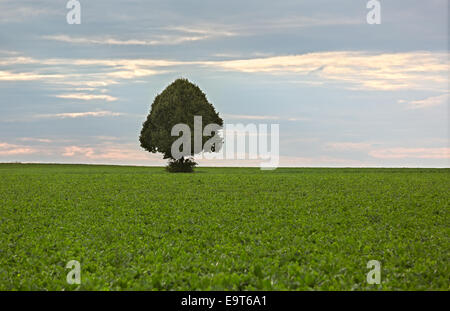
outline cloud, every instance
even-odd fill
[[[139,68],[134,69],[129,69],[120,71],[116,71],[108,73],[107,76],[115,78],[124,79],[132,79],[137,77],[141,77],[154,75],[159,74],[165,73],[168,71],[158,70],[152,70],[141,68]]]
[[[397,102],[402,103],[407,103],[409,109],[419,109],[432,107],[447,104],[449,103],[450,93],[440,95],[436,96],[428,97],[424,99],[420,100],[409,101],[405,100],[400,100]]]
[[[369,152],[369,155],[375,158],[386,159],[398,159],[407,158],[430,159],[450,159],[450,148],[392,148],[386,149],[373,150]]]
[[[66,80],[62,80],[54,81],[54,83],[59,84],[73,86],[79,86],[86,87],[90,88],[90,91],[92,91],[99,87],[105,87],[111,85],[118,84],[119,82],[115,80],[109,79],[104,79],[96,81],[97,80],[87,80],[83,79],[79,80],[72,80],[68,79]],[[76,88],[72,90],[77,90],[81,88]]]
[[[228,71],[237,71],[249,73],[265,73],[281,75],[295,74],[301,76],[310,81],[325,80],[347,84],[350,89],[389,90],[412,89],[447,90],[449,64],[446,53],[430,52],[386,53],[379,54],[375,53],[350,51],[321,52],[296,55],[210,62],[205,62],[204,65],[216,66]]]
[[[151,154],[138,148],[138,146],[134,144],[119,144],[105,143],[103,144],[88,146],[69,146],[64,148],[62,152],[62,156],[70,158],[74,158],[80,161],[86,161],[90,162],[95,161],[111,161],[115,162],[119,161],[123,163],[138,163],[136,162],[151,164],[165,164],[166,162],[161,155]]]
[[[427,159],[450,159],[450,148],[406,148],[400,147],[392,148],[374,149],[374,145],[380,145],[375,143],[360,142],[356,143],[350,142],[333,142],[325,144],[326,149],[340,151],[359,151],[367,153],[370,157],[381,159],[402,159],[406,158]]]
[[[63,75],[45,74],[41,74],[33,72],[26,72],[16,73],[8,71],[0,71],[0,81],[21,81],[42,80],[46,80],[50,78],[58,79],[66,77]]]
[[[104,87],[113,84],[117,84],[122,79],[132,79],[138,77],[144,77],[168,72],[167,68],[179,65],[185,65],[194,64],[194,62],[184,62],[161,59],[78,59],[55,58],[39,59],[24,56],[14,57],[6,57],[0,58],[0,66],[15,68],[12,70],[0,70],[0,80],[7,81],[30,81],[39,80],[42,82],[52,84],[61,84],[91,87]],[[53,74],[61,71],[65,72],[65,74]],[[31,71],[28,65],[33,65]],[[22,65],[23,71],[19,71]]]
[[[30,57],[18,56],[14,56],[16,57],[6,57],[0,60],[0,65],[3,66],[9,66],[19,64],[35,64],[39,61]],[[18,54],[18,52],[15,53]],[[12,53],[14,52],[9,52]]]
[[[235,36],[237,33],[226,30],[220,30],[216,28],[207,26],[174,26],[172,27],[165,27],[161,29],[166,33],[156,34],[150,39],[126,39],[101,35],[103,36],[78,37],[65,35],[63,34],[42,36],[43,39],[75,44],[112,45],[122,45],[147,46],[170,45],[176,45],[184,43],[223,37]]]
[[[0,49],[0,54],[13,55],[19,55],[20,53],[16,51],[8,50],[4,50]]]
[[[31,81],[38,81],[51,87],[61,92],[67,91],[67,93],[52,95],[59,98],[70,99],[74,99],[87,101],[92,100],[103,100],[111,102],[119,99],[106,93],[108,91],[105,87],[118,84],[125,80],[131,80],[148,76],[160,74],[168,72],[167,68],[183,63],[161,59],[90,59],[80,58],[76,59],[56,58],[46,58],[40,59],[22,56],[14,57],[2,57],[0,54],[0,65],[4,67],[0,72],[0,81],[22,82]],[[93,94],[86,92],[82,92],[83,90],[94,93],[96,91],[103,94]],[[62,72],[65,74],[55,74],[55,72]],[[79,90],[80,92],[73,92]]]
[[[325,144],[326,149],[341,151],[355,150],[359,151],[363,151],[371,148],[373,144],[371,143],[360,142],[356,143],[352,142],[331,142]]]
[[[64,35],[53,35],[49,36],[43,36],[43,39],[65,42],[73,44],[85,44],[108,45],[142,45],[146,46],[161,45],[174,45],[178,44],[206,39],[208,37],[202,36],[161,36],[157,39],[150,40],[134,39],[130,39],[126,40],[109,37],[110,38],[98,37],[75,37]]]
[[[170,26],[164,27],[160,30],[176,31],[188,34],[194,34],[203,40],[223,37],[246,36],[251,36],[272,33],[285,33],[290,30],[294,31],[303,28],[318,27],[340,25],[354,25],[363,23],[361,19],[353,19],[345,17],[337,17],[327,15],[311,17],[295,15],[297,16],[290,16],[279,19],[259,18],[247,20],[246,23],[199,23],[180,26]],[[170,35],[166,34],[167,39],[174,40]],[[179,42],[175,40],[177,44],[185,41]],[[166,39],[161,41],[166,43]]]
[[[95,138],[101,141],[117,141],[121,140],[121,138],[114,136],[95,136]]]
[[[261,29],[278,29],[282,30],[315,27],[329,26],[342,25],[353,25],[362,24],[363,22],[360,18],[338,17],[331,15],[324,15],[320,16],[311,17],[307,16],[296,16],[273,20],[253,25],[249,27],[255,27]]]
[[[281,118],[277,116],[265,115],[243,115],[227,114],[223,114],[224,119],[225,118],[234,119],[254,120],[278,120]]]
[[[55,97],[67,99],[71,99],[88,100],[94,100],[98,99],[108,101],[116,101],[118,98],[112,96],[100,94],[95,94],[77,93],[74,93],[70,94],[63,94],[55,95]]]
[[[277,75],[295,76],[295,83],[303,83],[320,86],[325,82],[343,84],[346,89],[383,90],[419,90],[448,91],[448,59],[446,53],[434,52],[382,53],[376,53],[349,51],[334,51],[292,55],[243,59],[208,61],[181,61],[162,59],[35,59],[27,57],[8,57],[0,60],[4,65],[14,66],[30,64],[36,64],[37,68],[30,72],[0,71],[0,80],[13,81],[40,80],[47,83],[64,83],[81,86],[105,86],[109,84],[118,83],[122,79],[131,79],[165,73],[179,70],[179,66],[196,66],[218,70],[250,73],[261,73]],[[64,75],[54,75],[55,70],[63,69],[68,73]],[[444,96],[433,100],[442,100]]]
[[[115,116],[119,116],[123,115],[123,113],[107,111],[93,111],[89,112],[76,112],[68,113],[46,114],[42,114],[36,115],[36,117],[41,118],[71,118],[92,117],[102,117]]]
[[[221,115],[225,118],[231,119],[244,120],[278,120],[283,121],[281,120],[294,121],[307,121],[310,119],[304,118],[287,117],[283,117],[272,115],[246,115],[226,114]]]
[[[31,147],[18,145],[6,143],[0,143],[0,156],[11,155],[18,155],[31,154],[37,152],[37,150]]]
[[[50,143],[54,141],[50,139],[37,138],[29,137],[24,137],[19,139],[19,140],[22,141],[36,142],[41,143]]]
[[[63,11],[59,11],[54,9],[47,8],[40,6],[27,6],[22,3],[20,5],[16,5],[18,1],[7,1],[3,0],[0,4],[0,23],[11,23],[28,21],[36,17],[53,15],[58,14],[64,14]]]

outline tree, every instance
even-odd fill
[[[140,135],[140,141],[141,147],[150,152],[154,153],[159,152],[163,154],[164,158],[169,160],[168,170],[173,172],[182,171],[190,172],[196,164],[191,158],[197,153],[204,151],[211,151],[216,152],[221,148],[215,144],[208,150],[204,150],[205,143],[211,138],[203,135],[204,128],[209,124],[216,124],[223,127],[223,121],[219,116],[212,104],[208,102],[206,96],[199,87],[185,79],[177,79],[171,84],[160,94],[156,96],[152,104],[149,115],[144,123]],[[180,124],[186,124],[191,131],[190,145],[194,147],[194,116],[202,116],[201,131],[202,135],[201,140],[201,146],[202,150],[196,150],[192,148],[185,155],[178,159],[172,155],[172,145],[179,138],[176,136],[172,136],[172,130],[175,125]]]

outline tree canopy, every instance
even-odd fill
[[[153,153],[159,152],[163,154],[165,159],[169,159],[174,160],[171,151],[172,144],[179,138],[171,135],[172,128],[177,124],[187,124],[191,130],[191,146],[194,146],[194,116],[202,116],[202,133],[206,125],[211,124],[216,124],[223,127],[223,121],[219,116],[212,104],[208,102],[206,96],[198,86],[190,82],[186,79],[177,79],[171,84],[160,94],[156,96],[151,106],[150,112],[146,120],[143,124],[139,139],[142,148]],[[202,149],[206,141],[211,137],[202,135]],[[191,148],[190,156],[194,155],[194,148]]]

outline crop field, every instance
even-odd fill
[[[194,174],[172,174],[165,172],[163,168],[79,165],[0,164],[0,290],[449,290],[450,228],[450,169],[366,169],[282,168],[272,171],[262,171],[257,168],[197,168]],[[378,260],[381,264],[381,285],[367,284],[368,260]],[[81,284],[68,284],[66,263],[77,259],[81,264]]]

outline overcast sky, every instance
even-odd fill
[[[66,0],[48,1],[0,0],[0,161],[158,165],[165,163],[161,156],[150,154],[139,147],[138,136],[154,97],[176,78],[185,77],[202,89],[226,123],[280,123],[280,154],[282,166],[374,166],[449,167],[449,117],[448,0],[381,0],[381,25],[368,25],[366,0],[335,1],[329,0],[173,1],[114,0],[94,1],[81,0],[81,25],[69,25],[66,20]],[[222,165],[251,165],[250,162],[235,160],[217,164]]]

